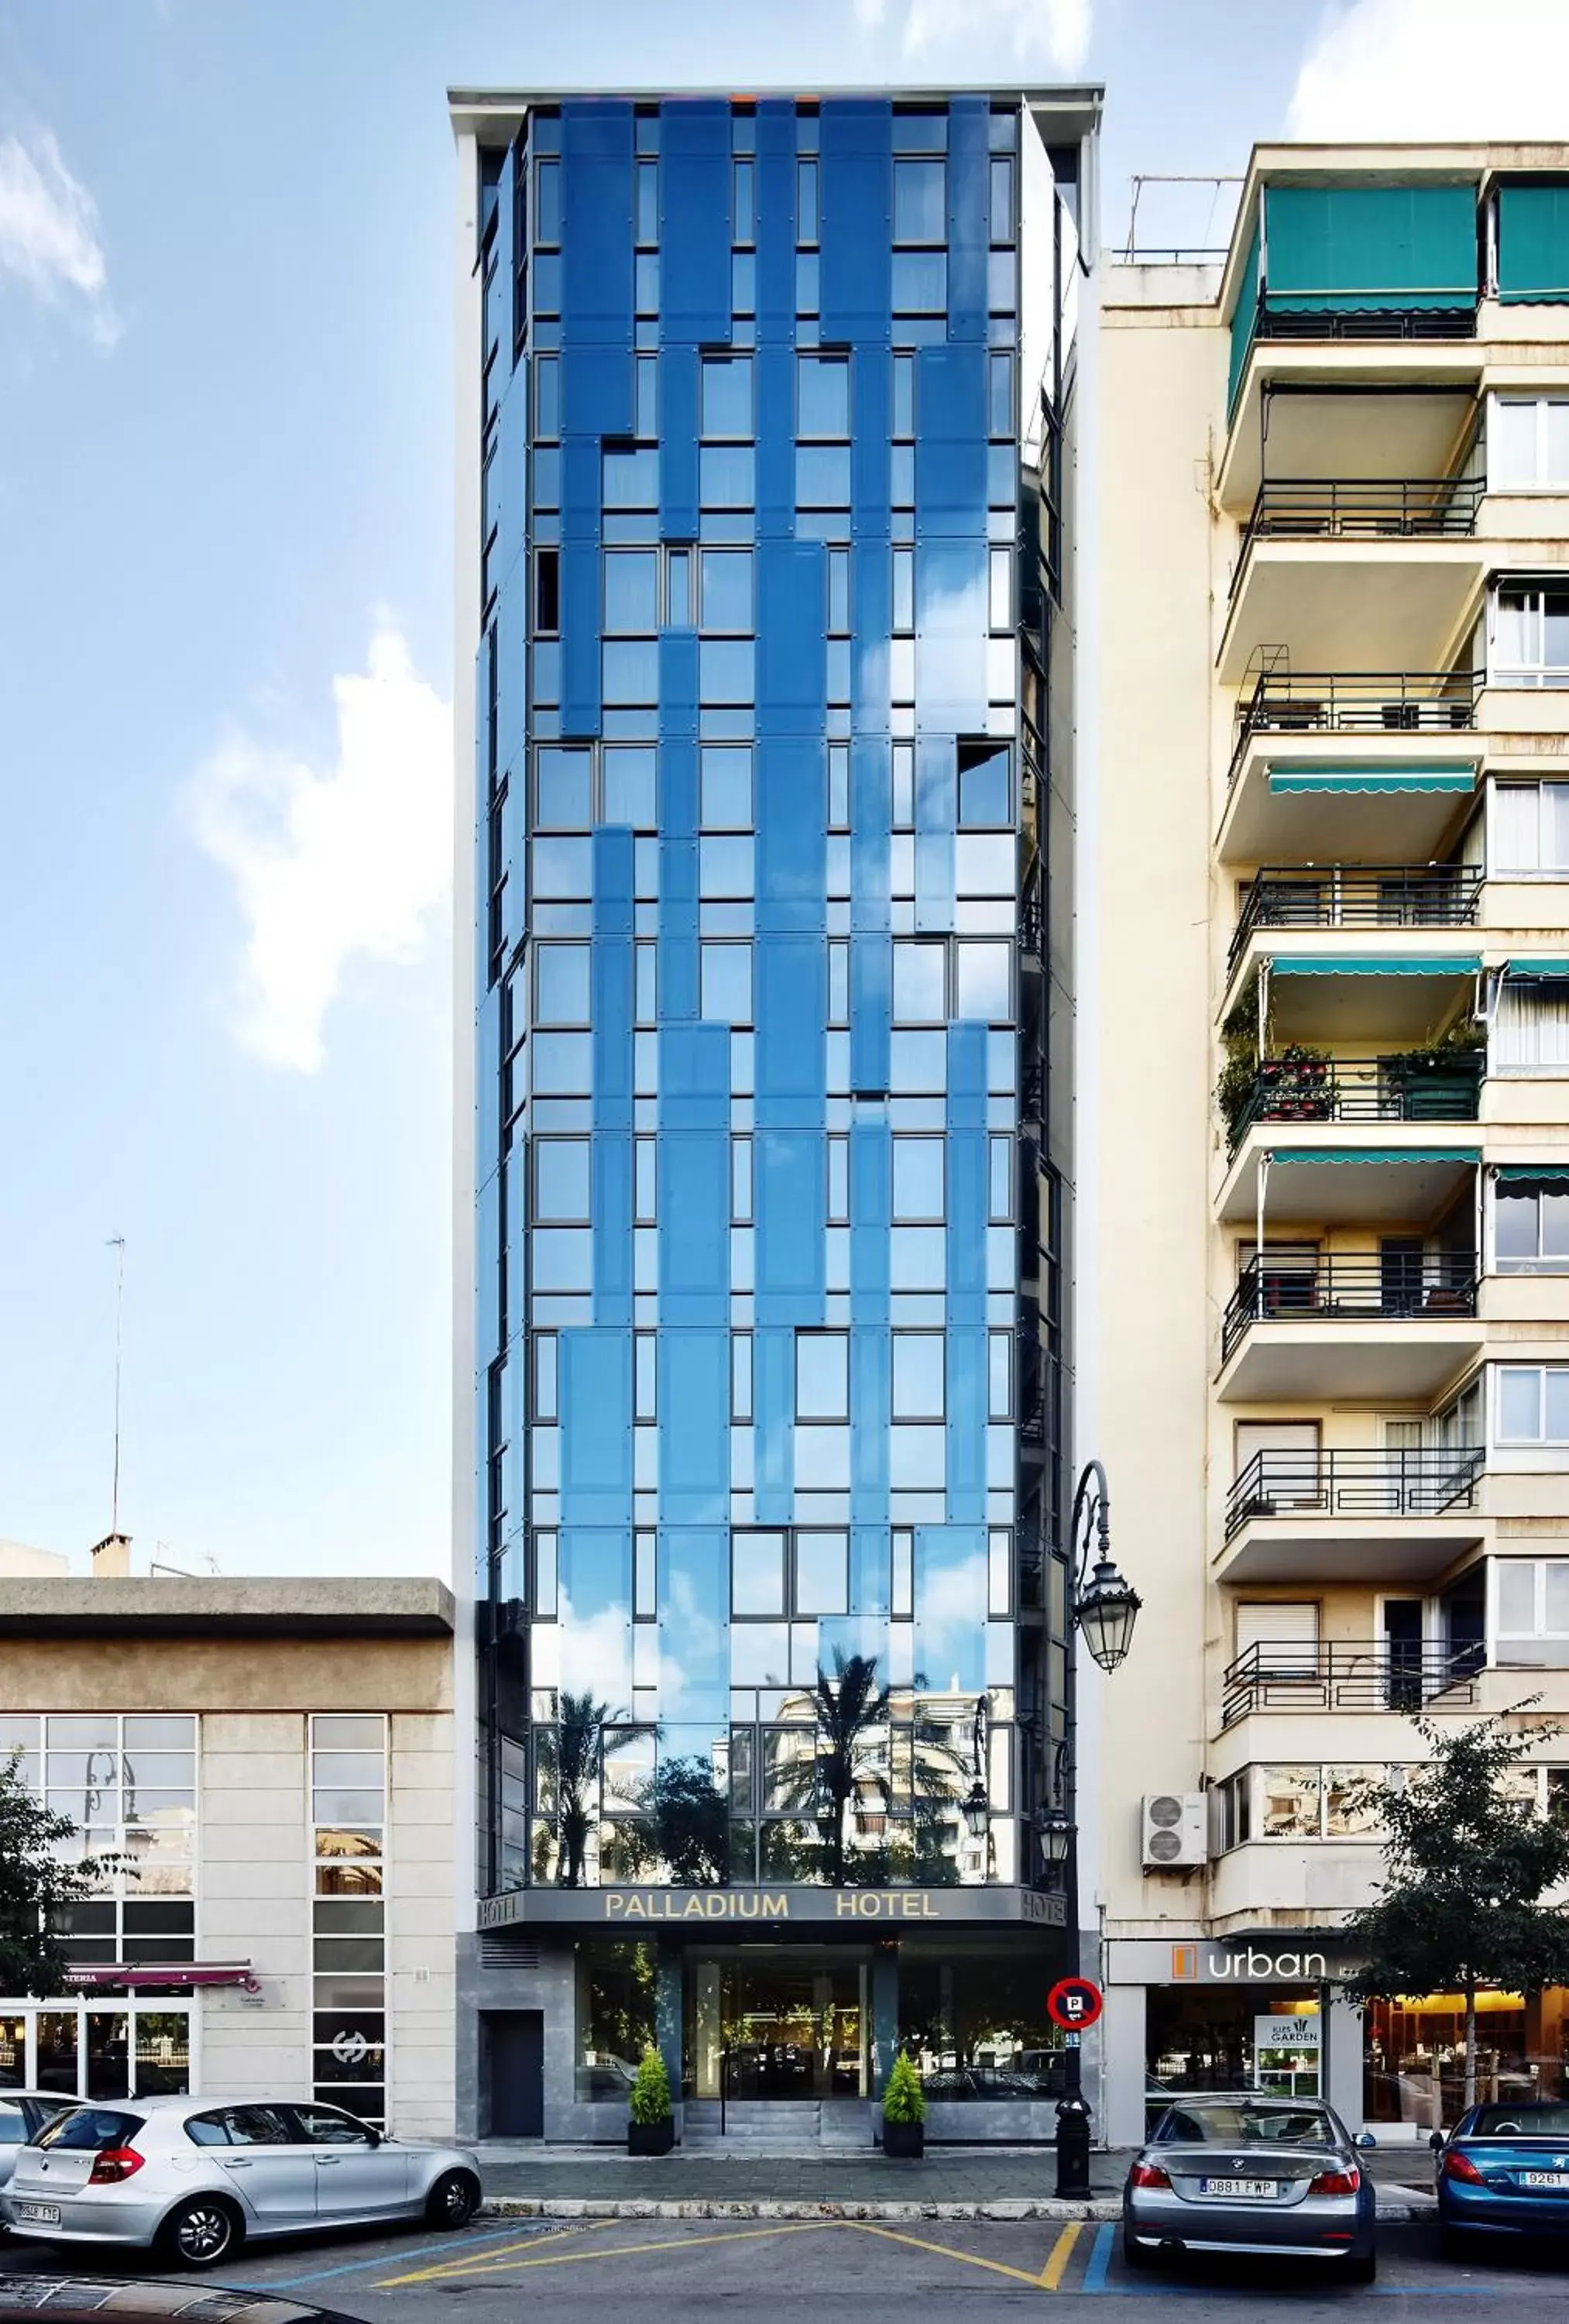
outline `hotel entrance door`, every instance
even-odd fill
[[[842,1956],[798,1959],[775,1955],[764,1962],[739,1955],[698,1959],[689,1965],[687,2023],[691,2038],[690,2084],[696,2098],[719,2098],[722,2071],[726,2097],[736,2099],[821,2100],[865,2097],[869,2089],[867,2056],[867,1971],[865,1961]]]

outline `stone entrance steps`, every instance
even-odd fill
[[[731,2099],[725,2107],[725,2134],[720,2133],[720,2107],[718,2100],[687,2100],[684,2116],[684,2145],[686,2150],[715,2153],[795,2154],[821,2152],[871,2152],[872,2141],[868,2102],[859,2099],[816,2101]]]

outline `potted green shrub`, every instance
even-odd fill
[[[629,2095],[629,2152],[633,2154],[663,2154],[671,2152],[674,2143],[674,2127],[669,2083],[663,2058],[655,2047],[645,2048]]]
[[[903,2048],[895,2058],[883,2093],[883,2148],[885,2155],[895,2158],[922,2159],[923,2152],[926,2103],[921,2077]]]

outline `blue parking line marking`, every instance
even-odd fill
[[[1103,2224],[1096,2227],[1093,2246],[1079,2289],[1086,2293],[1101,2293],[1107,2289],[1107,2275],[1115,2231],[1111,2224]]]
[[[477,2236],[445,2236],[441,2240],[399,2252],[395,2262],[383,2252],[375,2257],[319,2270],[285,2279],[271,2279],[256,2288],[259,2292],[292,2289],[352,2273],[401,2264],[404,2259],[424,2256],[435,2253],[481,2247],[519,2236],[549,2231],[552,2223],[546,2221],[514,2220],[505,2227]]]

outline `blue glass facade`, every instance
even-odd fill
[[[1042,1127],[1048,1079],[1041,823],[1065,361],[1062,231],[1074,184],[1016,97],[932,99],[583,100],[531,106],[509,143],[480,148],[483,344],[482,628],[476,699],[478,1494],[482,1893],[751,1887],[1030,1890],[1038,1874],[1029,1821],[1061,1720],[1059,1206]],[[1026,263],[1043,269],[1048,349],[1024,377]],[[1038,249],[1022,247],[1022,178],[1040,169],[1050,195]]]

